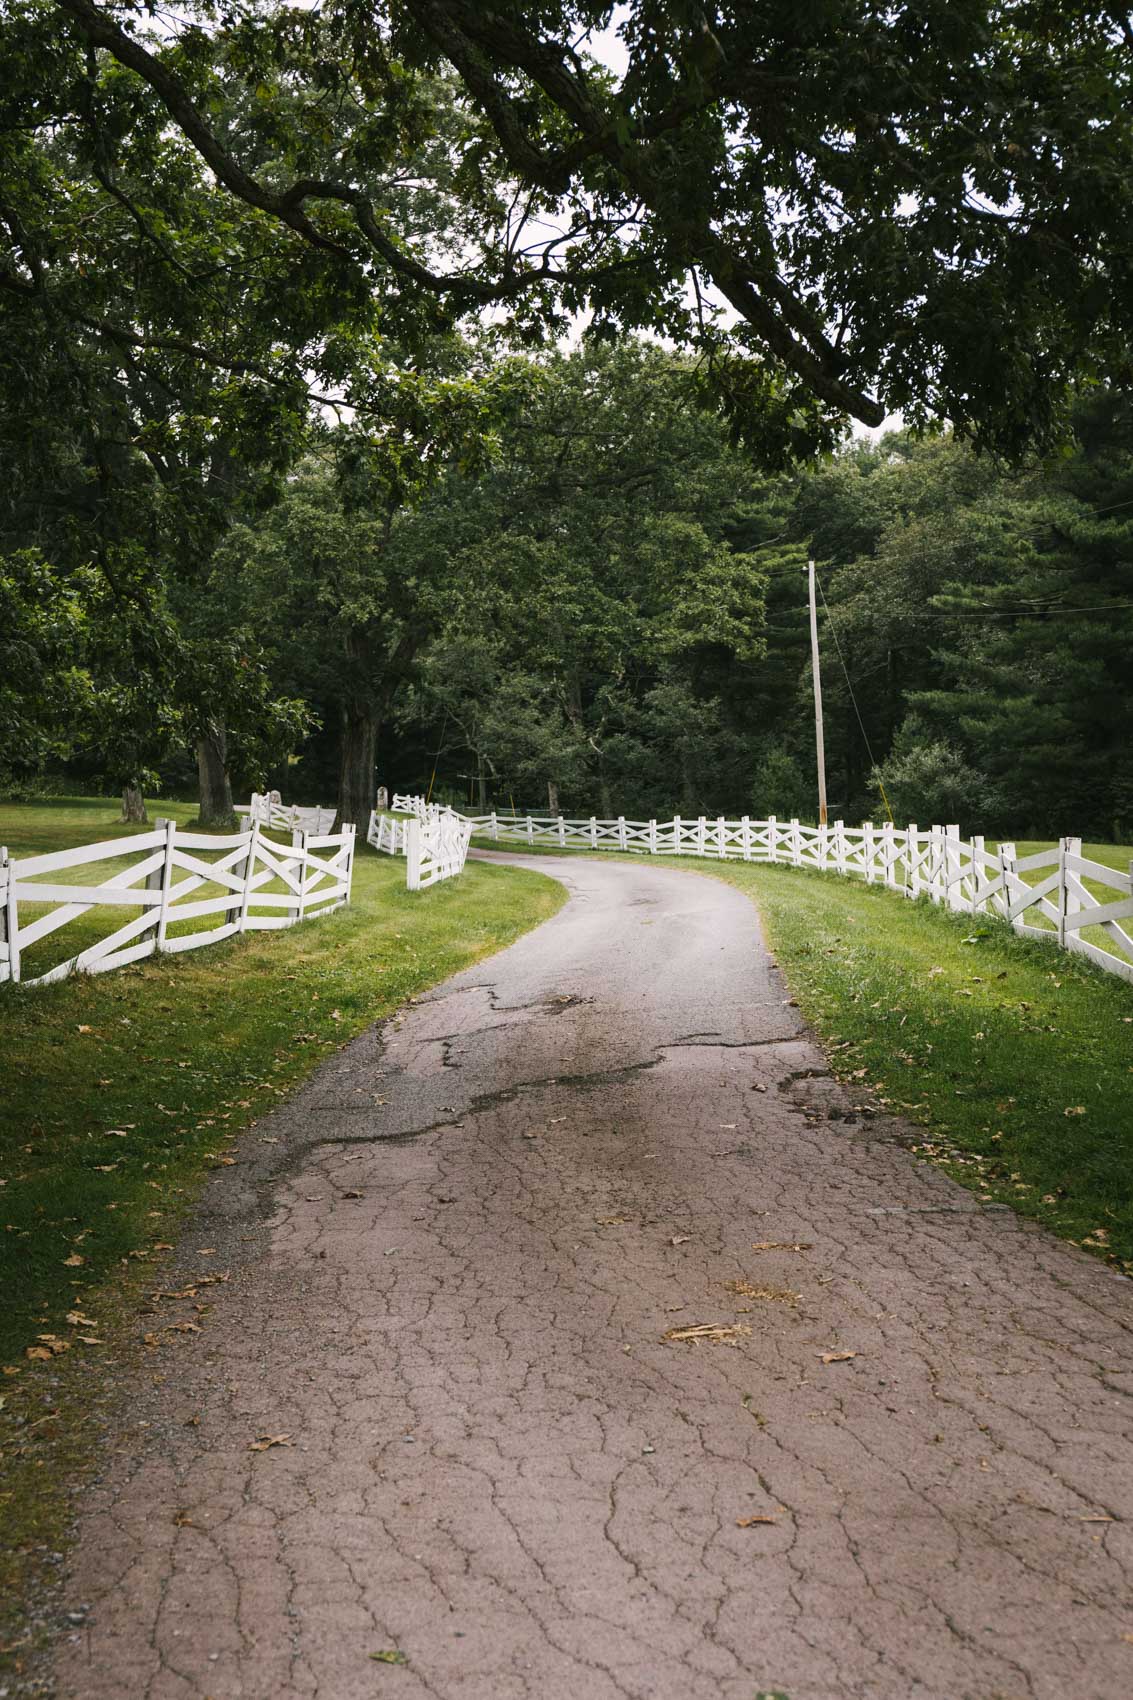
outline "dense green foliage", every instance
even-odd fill
[[[435,749],[454,797],[477,797],[467,776],[485,772],[493,800],[544,810],[556,798],[566,813],[815,815],[814,753],[805,556],[818,559],[831,815],[884,819],[883,790],[899,820],[952,821],[999,835],[1076,833],[1119,840],[1133,825],[1129,759],[1133,712],[1127,660],[1133,638],[1133,421],[1127,404],[1101,391],[1079,404],[1073,451],[1017,470],[1002,469],[947,436],[920,442],[896,433],[793,476],[759,477],[736,456],[713,422],[688,410],[683,367],[658,354],[624,349],[614,356],[579,356],[548,369],[553,406],[520,419],[488,477],[444,480],[421,518],[437,551],[453,551],[455,597],[447,626],[428,652],[385,771],[401,786],[427,783]],[[414,760],[411,737],[422,722],[430,728]]]
[[[17,187],[5,215],[17,258],[4,285],[33,325],[55,324],[151,374],[192,359],[232,378],[231,409],[309,381],[359,387],[358,342],[373,334],[421,341],[440,325],[500,304],[520,335],[540,337],[586,308],[602,331],[663,330],[705,355],[705,381],[767,452],[831,443],[846,412],[874,425],[896,407],[912,418],[948,414],[962,429],[1012,452],[1055,431],[1068,384],[1082,372],[1125,380],[1132,315],[1128,242],[1133,176],[1129,25],[1120,10],[1082,0],[922,0],[880,7],[871,0],[637,0],[621,12],[604,0],[391,0],[298,7],[273,0],[203,0],[157,19],[125,0],[4,0],[5,177]],[[101,244],[106,252],[78,269],[64,262]],[[120,280],[128,278],[138,306],[123,311]]]
[[[308,7],[206,0],[158,20],[122,0],[0,0],[0,452],[0,782],[22,787],[58,767],[121,788],[130,811],[157,779],[189,790],[195,760],[203,820],[229,820],[234,796],[270,779],[363,824],[376,778],[471,787],[471,795],[582,809],[807,811],[812,793],[802,560],[814,550],[832,611],[826,630],[831,800],[847,819],[880,811],[875,766],[899,815],[984,821],[994,830],[1120,830],[1133,809],[1124,660],[1127,620],[1133,126],[1128,21],[1107,7],[1014,0],[701,4],[414,0]],[[848,414],[873,422],[898,406],[912,426],[949,418],[952,437],[845,447]],[[860,704],[863,733],[830,642],[836,630]]]
[[[149,768],[176,777],[180,750],[221,728],[238,784],[270,778],[289,798],[329,801],[363,825],[377,777],[397,789],[436,786],[452,799],[580,813],[813,815],[815,794],[805,558],[817,558],[832,815],[959,822],[992,835],[1076,833],[1120,840],[1133,826],[1133,701],[1126,660],[1133,637],[1133,417],[1126,399],[1097,388],[1076,404],[1074,442],[1061,454],[1006,468],[953,438],[893,433],[792,473],[761,474],[701,397],[694,365],[642,342],[506,359],[484,346],[448,342],[442,368],[389,381],[390,430],[324,423],[308,432],[305,457],[264,504],[227,504],[196,555],[173,556],[161,585],[134,579],[132,596],[55,539],[61,566],[31,548],[10,553],[0,586],[5,596],[7,766],[27,774],[79,760],[123,785]]]

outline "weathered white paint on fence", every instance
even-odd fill
[[[194,833],[162,820],[145,833],[17,860],[0,851],[0,907],[5,921],[0,933],[0,980],[40,986],[78,972],[103,973],[156,953],[177,953],[209,945],[241,932],[276,929],[331,912],[350,900],[355,833],[352,826],[337,834],[316,834],[299,828],[288,843],[270,839],[257,818],[246,832],[225,835]],[[21,971],[22,956],[35,944],[98,907],[139,909],[105,936],[29,980]],[[114,871],[104,883],[86,884],[44,879],[44,875],[136,857],[132,866]],[[171,925],[215,915],[220,923],[203,931],[168,936]],[[19,906],[46,906],[45,911],[23,925]],[[205,886],[221,887],[219,894],[187,901]]]
[[[1002,843],[994,854],[981,834],[964,840],[957,824],[899,828],[891,824],[848,827],[840,820],[823,827],[769,819],[626,820],[493,813],[464,817],[473,833],[488,835],[493,841],[594,849],[609,848],[656,855],[688,854],[817,869],[880,884],[911,898],[924,896],[959,913],[1000,917],[1020,933],[1062,946],[1133,983],[1133,864],[1123,873],[1084,857],[1080,838],[1063,838],[1057,845],[1020,859],[1013,843]],[[395,807],[424,819],[435,806],[410,797],[394,797]],[[1101,927],[1112,950],[1082,936],[1084,930]],[[1099,902],[1084,882],[1104,885],[1114,898]]]

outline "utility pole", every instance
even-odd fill
[[[808,561],[809,606],[816,737],[816,746],[819,810],[819,825],[827,825],[827,808],[823,716],[816,604],[816,589],[815,566],[813,559]]]

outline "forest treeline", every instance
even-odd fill
[[[52,465],[29,468],[4,491],[0,601],[4,782],[9,792],[111,779],[136,810],[145,789],[189,786],[195,757],[205,819],[222,819],[253,785],[275,784],[289,800],[337,800],[343,818],[364,819],[377,781],[487,806],[635,816],[716,813],[814,817],[816,788],[805,561],[817,560],[831,816],[951,821],[991,833],[1068,832],[1119,838],[1133,830],[1133,422],[1129,401],[1098,387],[1082,395],[1062,454],[1009,469],[945,435],[858,441],[795,472],[762,473],[703,396],[695,364],[646,342],[627,341],[550,355],[501,357],[453,344],[445,365],[390,400],[397,427],[381,434],[324,415],[306,423],[291,456],[214,460],[175,479],[155,475],[148,446],[56,437]]]
[[[815,793],[802,563],[812,551],[820,566],[831,804],[845,819],[894,812],[1006,831],[1129,832],[1132,813],[1127,675],[1133,110],[1128,36],[1108,12],[935,0],[698,6],[556,0],[506,5],[188,0],[175,14],[110,0],[0,0],[0,787],[116,787],[133,820],[156,788],[199,789],[204,822],[231,820],[233,798],[267,782],[364,824],[378,779],[476,799],[582,811],[809,813]],[[898,416],[927,434],[848,442],[847,428]]]

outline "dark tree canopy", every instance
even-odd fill
[[[136,352],[202,360],[267,383],[298,372],[342,375],[343,343],[379,332],[406,345],[461,316],[494,308],[520,336],[555,334],[575,311],[590,313],[596,330],[651,329],[699,347],[712,388],[755,444],[779,453],[829,444],[846,413],[872,424],[899,408],[909,421],[948,416],[959,431],[1011,455],[1058,432],[1069,385],[1083,376],[1128,385],[1133,321],[1129,250],[1133,225],[1133,29],[1123,10],[1082,0],[807,0],[638,0],[615,15],[628,66],[616,74],[591,51],[612,7],[566,0],[337,0],[311,9],[256,0],[206,0],[172,14],[108,0],[5,0],[4,178],[19,187],[2,198],[12,253],[2,286]],[[144,290],[144,309],[58,274],[63,257],[84,240],[75,202],[131,252],[121,277]]]

